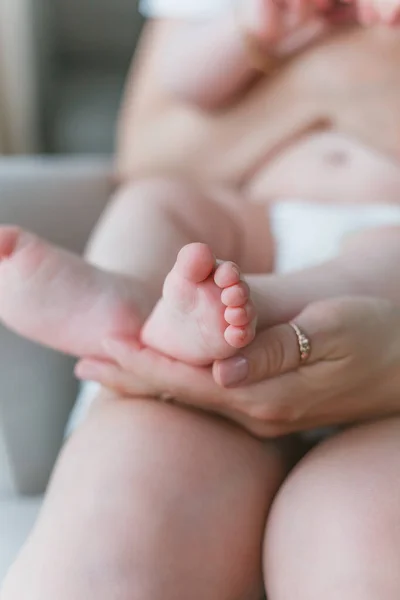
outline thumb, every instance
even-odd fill
[[[293,322],[276,326],[259,333],[253,343],[232,358],[216,361],[213,366],[213,376],[217,384],[227,388],[245,384],[256,383],[265,379],[269,379],[318,361],[326,357],[332,350],[332,339],[337,337],[329,325],[330,320],[323,303],[315,303],[306,308]],[[306,357],[301,356],[302,346],[298,335],[304,335],[309,344],[309,350]]]
[[[300,364],[300,357],[298,340],[294,330],[289,324],[284,324],[262,332],[257,336],[254,342],[239,354],[229,359],[216,361],[213,366],[213,375],[216,383],[224,387],[233,387],[240,384],[254,383],[296,369]]]

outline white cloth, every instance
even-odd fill
[[[82,423],[86,418],[91,407],[101,388],[100,384],[95,382],[87,381],[81,384],[79,393],[76,400],[75,405],[70,415],[65,431],[65,438],[68,438]]]
[[[141,0],[140,5],[140,10],[144,16],[152,18],[183,18],[187,19],[206,18],[212,18],[220,14],[229,9],[234,0]]]
[[[272,232],[275,239],[276,256],[275,271],[279,273],[301,270],[327,261],[338,255],[344,238],[359,231],[381,226],[400,225],[400,206],[394,205],[377,204],[353,205],[326,205],[293,200],[279,202],[272,206],[270,216]]]
[[[271,208],[270,213],[271,228],[275,239],[276,272],[283,273],[307,268],[327,261],[338,255],[344,238],[359,231],[387,225],[400,225],[400,206],[392,205],[325,205],[293,200],[276,202]],[[67,434],[71,433],[86,417],[92,403],[99,391],[99,385],[92,382],[83,383],[74,411],[71,416],[67,430]],[[319,439],[321,435],[319,431],[312,436]]]
[[[293,200],[279,202],[271,207],[270,218],[272,232],[275,239],[275,271],[280,274],[308,268],[328,261],[338,255],[345,237],[358,232],[381,226],[400,225],[400,207],[395,205],[326,205]],[[327,428],[303,432],[302,438],[311,443],[315,443],[335,432],[336,428]]]

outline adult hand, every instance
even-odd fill
[[[400,409],[400,309],[384,300],[358,297],[329,300],[310,304],[295,320],[311,341],[311,354],[306,363],[301,364],[297,337],[290,325],[281,325],[260,333],[254,342],[234,360],[222,361],[214,364],[213,370],[193,368],[123,340],[108,341],[106,348],[110,357],[117,364],[107,364],[84,360],[77,369],[78,376],[93,379],[128,396],[147,395],[154,397],[169,398],[229,417],[257,436],[273,437],[307,429],[376,418],[398,413]],[[235,373],[238,387],[223,387],[223,383],[234,385]]]

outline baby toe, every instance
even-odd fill
[[[10,226],[0,226],[0,260],[10,257],[13,252],[17,246],[19,240],[23,235],[21,231],[16,227]]]
[[[217,286],[221,288],[226,288],[234,285],[239,283],[241,275],[239,267],[234,263],[230,261],[226,261],[219,265],[216,270],[214,276],[214,280]]]
[[[248,286],[245,282],[241,282],[226,288],[221,292],[221,299],[222,303],[226,306],[233,307],[240,307],[244,306],[247,302],[250,296],[250,291]]]
[[[177,260],[172,270],[172,272],[193,283],[199,283],[207,279],[211,274],[215,265],[215,258],[209,246],[201,243],[193,243],[185,246],[181,249],[178,255]]]
[[[230,325],[227,327],[224,333],[224,336],[227,343],[234,348],[240,349],[246,346],[252,342],[255,336],[255,324],[252,323],[244,327],[237,327]]]
[[[256,316],[256,312],[254,306],[250,301],[246,305],[239,307],[226,307],[224,315],[225,321],[230,325],[237,327],[243,327],[249,324]]]

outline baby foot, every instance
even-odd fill
[[[116,334],[137,335],[143,320],[139,316],[140,298],[133,298],[133,286],[131,281],[100,270],[92,266],[76,255],[51,245],[31,234],[12,227],[0,228],[0,321],[14,331],[32,340],[73,355],[80,356],[87,355],[102,356],[101,340]]]
[[[142,331],[142,340],[144,344],[174,358],[196,365],[207,365],[218,359],[226,358],[235,354],[236,350],[245,346],[253,340],[255,332],[255,310],[249,298],[249,287],[240,280],[240,271],[234,263],[226,262],[216,267],[215,258],[207,245],[198,243],[186,246],[180,251],[175,266],[165,280],[163,296],[146,322]]]

